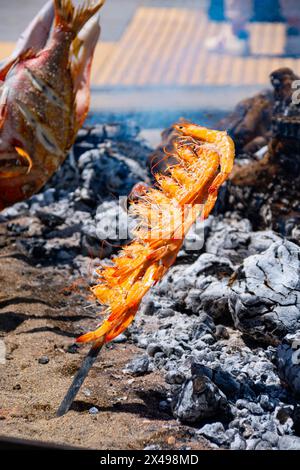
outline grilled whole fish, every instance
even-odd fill
[[[76,8],[70,0],[50,0],[25,31],[12,56],[0,65],[0,210],[15,203],[23,200],[40,190],[64,160],[76,137],[77,132],[83,123],[89,110],[89,83],[93,55],[100,33],[99,21],[96,14],[106,0],[88,1]]]

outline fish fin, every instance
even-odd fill
[[[34,58],[37,56],[37,52],[36,50],[32,48],[28,48],[28,49],[23,51],[18,57],[16,61],[16,63],[17,63],[30,59]]]
[[[11,57],[1,62],[0,63],[0,81],[5,81],[6,78],[11,69],[17,64],[21,61],[22,61],[36,57],[36,51],[32,48],[28,48],[28,49],[21,52],[18,56],[13,58]]]
[[[98,18],[95,15],[82,29],[73,42],[72,47],[71,67],[75,93],[76,93],[76,120],[77,128],[80,128],[84,122],[89,110],[90,102],[90,83],[92,63],[94,53],[101,31]]]
[[[46,4],[42,8],[34,18],[25,30],[21,35],[16,44],[14,51],[12,52],[11,59],[16,59],[25,51],[29,49],[33,49],[36,51],[41,51],[45,46],[49,37],[54,17],[54,9],[53,0],[48,0]]]
[[[87,0],[79,6],[75,8],[71,0],[54,0],[55,11],[56,17],[56,26],[59,26],[66,30],[70,30],[76,35],[82,28],[89,19],[102,7],[106,0],[99,0],[95,1],[91,0]]]
[[[2,93],[0,96],[0,130],[1,130],[5,121],[7,114],[8,109],[7,104],[7,98],[8,94],[6,91],[2,91]]]
[[[15,58],[9,58],[4,61],[0,63],[0,81],[5,81],[6,78],[8,74],[12,69],[13,67],[22,61],[36,57],[36,52],[34,49],[30,48],[28,49],[23,51]]]
[[[15,48],[15,50],[11,56],[7,58],[0,62],[0,81],[5,81],[6,77],[12,68],[21,61],[28,59],[33,59],[37,54],[37,49],[33,46],[25,48],[22,49],[21,45]]]
[[[5,81],[6,77],[10,70],[15,64],[17,60],[18,59],[13,59],[9,58],[7,59],[6,59],[0,63],[0,81]]]
[[[32,160],[30,156],[25,150],[21,148],[16,146],[15,149],[18,154],[21,158],[25,159],[28,164],[28,167],[27,174],[29,174],[33,166],[33,164]]]
[[[7,113],[7,108],[1,108],[0,106],[0,130],[1,130],[4,124]]]

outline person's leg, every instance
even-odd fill
[[[229,31],[224,29],[219,36],[207,39],[206,44],[207,49],[211,51],[225,52],[237,55],[243,55],[248,53],[248,44],[249,34],[247,30],[247,24],[253,14],[253,0],[225,0],[225,9],[226,19],[228,19],[231,25],[231,30]]]
[[[282,14],[286,20],[290,28],[295,30],[295,32],[297,31],[300,35],[300,5],[299,0],[280,0]]]
[[[235,36],[244,38],[245,33],[247,33],[247,24],[250,20],[253,15],[253,0],[225,0],[225,11],[226,17],[231,23],[232,27],[232,31]]]
[[[286,54],[294,56],[300,56],[300,4],[299,0],[280,0],[281,10],[282,14],[286,20],[288,26],[287,31],[287,35],[286,46],[285,50]]]

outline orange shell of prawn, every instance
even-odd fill
[[[149,289],[160,280],[175,261],[186,234],[198,217],[207,218],[215,205],[219,188],[228,177],[232,169],[235,155],[234,143],[227,133],[208,129],[189,123],[181,123],[174,126],[178,133],[178,137],[175,141],[172,156],[178,162],[169,167],[167,174],[156,174],[156,187],[144,188],[137,202],[132,203],[131,210],[140,220],[134,231],[134,240],[122,249],[118,256],[114,257],[112,266],[104,266],[98,269],[99,284],[92,288],[93,294],[104,307],[105,320],[95,331],[89,332],[78,338],[77,342],[87,342],[94,341],[106,343],[112,340],[124,331],[134,319],[142,299]]]

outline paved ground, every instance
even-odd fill
[[[285,24],[253,23],[249,26],[251,37],[251,55],[247,57],[236,57],[207,52],[204,46],[206,37],[215,35],[221,30],[230,27],[225,23],[210,22],[206,13],[207,0],[108,0],[102,11],[102,39],[97,47],[92,74],[93,99],[91,107],[95,110],[105,110],[113,113],[162,109],[184,110],[207,109],[228,109],[237,101],[268,85],[270,72],[279,67],[284,66],[290,67],[300,74],[300,59],[288,59],[283,57],[285,42]],[[8,55],[12,49],[15,40],[45,0],[1,0],[0,49],[0,59]]]
[[[106,0],[106,4],[103,8],[102,12],[103,24],[102,39],[105,41],[117,41],[121,36],[139,6],[170,6],[187,8],[185,7],[200,9],[204,10],[208,0]],[[0,31],[0,41],[14,41],[30,20],[47,0],[0,0],[0,10],[1,14]]]

